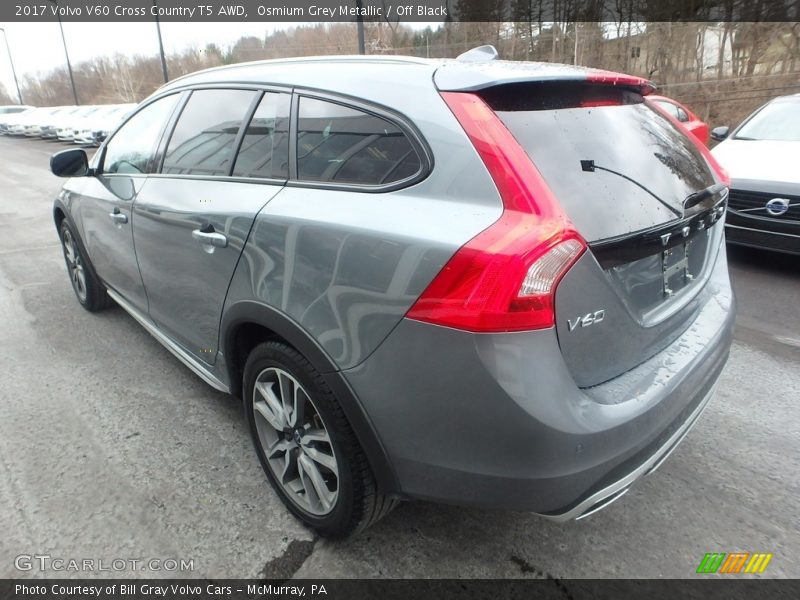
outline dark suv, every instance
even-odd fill
[[[174,80],[146,99],[88,163],[83,150],[68,150],[52,157],[53,172],[70,178],[55,202],[54,214],[75,292],[82,306],[93,311],[117,302],[209,385],[241,397],[257,452],[270,482],[292,512],[324,535],[347,535],[381,518],[401,499],[421,498],[452,503],[533,511],[555,520],[583,517],[621,496],[638,477],[653,471],[681,440],[705,407],[728,356],[734,311],[723,241],[727,188],[715,161],[668,116],[642,102],[653,87],[641,78],[567,66],[482,60],[480,52],[458,60],[346,57],[269,61],[213,69]]]

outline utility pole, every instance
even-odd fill
[[[157,29],[161,63],[164,82],[167,83],[169,79],[168,78],[168,74],[166,61],[163,44],[159,18],[158,15],[158,11],[156,10],[155,18]],[[153,6],[157,8],[157,4],[156,0],[153,0]]]
[[[65,37],[63,29],[63,24],[61,20],[60,13],[56,10],[57,17],[60,29],[69,74],[72,89],[75,105],[80,105],[75,84],[73,72],[70,61]],[[58,9],[57,0],[48,0],[52,2]]]
[[[365,46],[364,27],[362,11],[362,0],[356,0],[357,12],[358,13],[356,17],[358,33],[358,37],[359,55],[366,55]]]
[[[20,105],[23,105],[23,101],[17,77],[14,65],[6,32],[4,28],[0,28],[3,33],[7,49],[9,59],[15,84],[19,102]]]

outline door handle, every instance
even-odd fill
[[[117,224],[125,224],[129,221],[127,215],[121,213],[118,208],[113,211],[113,212],[109,213],[109,217]]]
[[[227,239],[225,235],[211,231],[209,232],[205,232],[200,229],[196,229],[192,231],[192,237],[201,244],[214,246],[215,247],[225,248],[227,245]]]

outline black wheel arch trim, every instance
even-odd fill
[[[290,318],[270,306],[254,301],[242,300],[225,307],[220,329],[220,344],[224,357],[232,395],[242,398],[242,384],[239,366],[233,358],[236,354],[235,341],[237,328],[246,323],[253,323],[269,330],[295,348],[319,371],[339,402],[368,460],[380,492],[389,495],[400,495],[400,487],[388,456],[379,437],[356,395],[333,360],[319,345],[308,332]]]

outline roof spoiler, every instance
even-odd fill
[[[655,91],[656,87],[653,83],[644,78],[605,70],[552,63],[507,61],[498,60],[497,50],[492,46],[487,45],[472,49],[458,56],[456,60],[446,61],[434,73],[434,83],[439,91],[475,92],[495,86],[517,83],[552,82],[582,82],[594,84],[625,87],[634,90],[643,95],[647,95]]]

